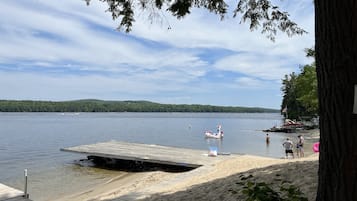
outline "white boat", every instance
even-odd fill
[[[223,132],[217,133],[213,133],[210,131],[206,131],[205,133],[205,137],[208,138],[212,138],[219,139],[223,138]]]

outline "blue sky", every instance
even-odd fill
[[[280,32],[275,42],[269,40],[258,31],[250,32],[247,24],[240,24],[240,18],[233,18],[231,13],[221,22],[219,17],[204,10],[193,9],[191,15],[179,20],[162,11],[158,12],[159,16],[150,21],[148,12],[138,10],[132,32],[128,34],[115,30],[120,21],[113,21],[105,3],[93,0],[89,6],[82,0],[0,0],[0,99],[31,100],[50,100],[55,101],[84,99],[121,100],[147,100],[161,103],[184,104],[207,104],[211,105],[280,108],[282,97],[280,89],[283,76],[294,71],[299,73],[299,66],[313,62],[305,56],[304,49],[314,46],[314,12],[311,0],[299,0],[277,1],[281,8],[289,12],[292,19],[310,33],[303,36],[288,37]],[[228,1],[233,10],[236,1]]]

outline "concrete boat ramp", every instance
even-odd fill
[[[144,144],[124,142],[112,141],[99,143],[86,145],[84,145],[66,148],[62,148],[61,151],[73,152],[78,153],[85,154],[88,156],[92,156],[105,158],[144,162],[168,165],[180,166],[194,168],[215,163],[228,158],[233,157],[229,154],[219,155],[216,157],[212,157],[208,156],[208,150],[199,150],[182,148],[172,147],[150,144]]]

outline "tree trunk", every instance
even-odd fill
[[[354,96],[354,88],[357,83],[357,1],[353,0],[315,0],[316,30],[316,57],[319,97],[320,119],[320,149],[318,189],[316,201],[357,201],[357,114],[353,114]]]

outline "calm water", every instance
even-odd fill
[[[281,143],[284,138],[284,134],[271,134],[271,142],[268,147],[265,143],[265,134],[260,130],[281,124],[281,116],[277,114],[254,114],[204,113],[67,113],[0,113],[0,182],[23,190],[23,170],[27,167],[29,174],[29,192],[32,199],[39,200],[50,200],[71,193],[79,191],[103,182],[109,178],[124,173],[117,171],[105,170],[84,165],[79,165],[78,160],[86,157],[82,155],[59,151],[60,148],[78,145],[101,142],[112,140],[165,145],[208,150],[209,146],[216,145],[221,152],[241,153],[272,157],[280,157],[284,155]],[[206,140],[203,134],[205,130],[215,130],[217,124],[221,124],[225,135],[224,140]]]

